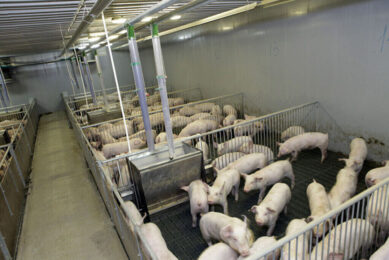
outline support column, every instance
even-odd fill
[[[89,88],[89,90],[91,94],[93,102],[96,106],[97,102],[96,97],[94,90],[93,84],[89,67],[87,59],[85,52],[83,52],[82,57],[83,55],[83,60],[85,68],[85,72]]]
[[[106,94],[105,86],[102,74],[101,63],[100,65],[99,57],[97,53],[97,51],[95,51],[95,57],[97,69],[98,74],[100,81],[100,83],[102,91],[103,96],[103,100],[105,107],[106,110],[109,111],[109,107],[107,99]]]

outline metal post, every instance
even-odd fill
[[[86,92],[84,79],[83,76],[82,67],[77,55],[74,45],[73,48],[75,55],[76,60],[78,67],[83,88],[85,100],[87,107],[89,108],[88,100]]]
[[[2,91],[0,91],[0,96],[2,104],[5,109],[6,112],[8,112],[6,101],[5,102],[4,97]]]
[[[101,64],[100,63],[99,56],[96,50],[95,57],[96,63],[98,75],[100,80],[100,83],[103,95],[103,100],[105,107],[106,110],[109,111],[108,101],[107,100],[105,86],[102,74]]]
[[[1,66],[0,67],[0,73],[1,83],[3,86],[3,91],[4,97],[5,97],[7,101],[10,106],[12,105],[12,103],[9,96],[8,89],[6,84],[5,79]]]
[[[7,246],[7,245],[3,236],[1,232],[0,233],[0,248],[4,259],[7,260],[12,260],[12,258]]]
[[[23,173],[20,167],[20,165],[18,159],[16,155],[13,147],[11,143],[10,146],[10,150],[9,150],[13,159],[15,162],[15,163],[18,173],[23,185],[24,188],[25,186],[25,181],[23,175]]]
[[[92,80],[89,65],[84,51],[83,56],[83,58],[85,66],[87,78],[88,79],[88,83],[89,87],[93,102],[96,106],[97,102],[96,97],[94,90],[94,88]]]
[[[80,90],[80,88],[77,77],[76,76],[75,69],[74,71],[73,61],[72,63],[73,58],[71,59],[70,60],[70,64],[71,70],[75,83],[75,84],[78,90],[79,88]]]
[[[144,123],[144,128],[146,133],[146,137],[149,151],[154,151],[154,140],[151,127],[148,109],[146,98],[145,89],[145,85],[139,54],[135,36],[134,28],[132,25],[128,25],[128,34],[129,48],[131,59],[131,66],[133,71],[135,83],[137,90],[139,98],[139,102],[141,107],[143,121]]]
[[[160,93],[163,114],[165,125],[165,129],[166,133],[170,159],[174,158],[174,144],[172,128],[170,117],[170,112],[168,99],[166,87],[166,75],[164,67],[163,57],[161,47],[160,39],[158,35],[158,25],[155,23],[153,23],[151,28],[152,32],[152,44],[153,46],[155,63],[157,76],[156,76]]]

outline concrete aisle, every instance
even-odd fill
[[[32,184],[27,201],[17,258],[21,260],[38,259],[42,260],[49,259],[91,259],[95,260],[102,259],[127,259],[126,255],[96,187],[85,161],[72,129],[69,129],[65,113],[61,111],[41,117],[39,124],[32,167]]]

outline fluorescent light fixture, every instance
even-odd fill
[[[223,31],[227,31],[233,29],[233,27],[231,26],[223,26],[222,29]]]
[[[112,35],[108,37],[109,40],[113,40],[118,38],[120,36],[118,35]]]
[[[95,44],[90,47],[92,48],[97,48],[101,45],[99,44]]]
[[[306,12],[299,10],[301,11],[296,11],[292,13],[295,15],[302,15]]]
[[[183,36],[179,36],[179,40],[184,40],[186,38]]]
[[[145,22],[149,22],[154,18],[150,16],[144,18],[140,21]]]
[[[93,37],[97,37],[105,35],[105,33],[103,32],[92,32],[94,33],[90,33],[89,36]]]
[[[179,20],[181,17],[181,15],[174,15],[169,19],[174,20]]]
[[[99,40],[99,37],[95,37],[87,39],[90,41],[88,42],[95,42]]]
[[[79,49],[82,50],[86,48],[88,46],[84,45],[82,46],[78,46]]]
[[[112,19],[111,22],[115,24],[122,24],[127,20],[124,18],[119,18],[117,19]]]
[[[125,30],[123,30],[118,33],[120,36],[120,34],[124,34],[128,31]]]

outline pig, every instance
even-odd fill
[[[222,242],[219,242],[219,243],[212,245],[202,252],[198,259],[199,260],[211,260],[209,259],[218,260],[235,260],[238,258],[238,254],[236,251],[226,244]]]
[[[182,116],[173,116],[169,119],[171,119],[171,122],[172,128],[179,128],[184,127],[193,121],[188,117]]]
[[[86,138],[90,141],[96,141],[101,139],[99,139],[100,137],[100,133],[98,129],[94,127],[88,127],[90,128],[86,128],[84,131]]]
[[[122,141],[124,142],[119,142],[105,145],[103,146],[102,151],[105,157],[108,159],[117,155],[124,153],[128,153],[128,146],[127,141]],[[142,148],[146,146],[146,142],[138,138],[134,139],[131,139],[130,142],[131,150],[133,149],[137,149]]]
[[[306,192],[308,198],[311,215],[306,219],[308,223],[315,220],[315,219],[319,218],[331,210],[331,206],[324,186],[314,180],[308,186]],[[324,231],[328,232],[331,226],[331,221],[327,220],[325,223],[321,223],[313,229],[313,235],[320,238],[324,235]]]
[[[288,128],[281,133],[281,140],[284,141],[285,141],[290,138],[301,134],[305,133],[305,131],[303,127],[299,126],[292,126]]]
[[[105,131],[101,131],[99,135],[98,140],[100,140],[103,146],[104,145],[114,143],[117,141],[110,133],[111,132]]]
[[[309,149],[320,148],[322,156],[321,159],[322,164],[327,155],[328,141],[328,134],[317,132],[309,132],[303,134],[292,137],[283,143],[276,143],[280,146],[279,149],[278,158],[284,155],[288,154],[292,154],[292,161],[297,160],[298,154],[301,151],[305,149]]]
[[[237,115],[237,110],[231,105],[224,105],[223,108],[223,112],[226,116],[230,115],[234,115],[236,119]]]
[[[243,124],[245,122],[247,122],[250,120],[245,120],[237,119],[239,120],[235,120],[233,125],[238,125],[238,126],[237,126],[233,128],[234,134],[236,136],[241,136],[246,135],[253,136],[262,131],[264,131],[265,128],[263,123],[259,121],[250,123]],[[243,125],[239,125],[237,124],[241,124]]]
[[[209,119],[213,116],[209,113],[205,113],[201,112],[203,113],[197,113],[189,117],[192,122],[200,119]]]
[[[239,152],[242,152],[247,154],[254,153],[263,153],[267,156],[267,160],[269,161],[273,161],[274,159],[274,155],[273,151],[269,147],[262,145],[246,143],[247,144],[243,144],[239,149]]]
[[[388,238],[385,243],[385,244],[380,247],[374,254],[370,256],[369,260],[380,260],[389,259],[389,238]]]
[[[233,114],[229,115],[228,115],[224,118],[223,122],[223,126],[228,126],[233,125],[234,121],[236,121],[236,116]]]
[[[201,112],[200,110],[192,106],[186,106],[182,108],[179,111],[180,115],[185,116],[192,116],[196,114]]]
[[[249,175],[242,173],[242,177],[245,179],[244,192],[248,192],[254,190],[260,189],[260,192],[258,202],[259,204],[262,199],[267,187],[281,181],[285,176],[291,180],[291,187],[293,190],[295,183],[295,179],[292,166],[289,160],[281,160],[273,163],[256,172],[253,174]]]
[[[122,205],[123,208],[126,208],[126,212],[125,217],[127,223],[132,231],[134,231],[134,227],[133,223],[138,226],[142,225],[143,223],[143,218],[140,213],[138,209],[135,204],[131,201],[125,201]],[[132,221],[129,220],[131,219]]]
[[[203,152],[203,159],[205,163],[208,162],[208,157],[209,151],[208,144],[205,142],[201,140],[200,140],[196,143],[195,147]]]
[[[229,169],[227,170],[223,170],[217,171],[217,176],[212,186],[208,186],[208,204],[212,205],[217,204],[222,205],[224,214],[228,215],[228,204],[227,197],[230,192],[233,192],[235,197],[235,201],[238,201],[239,190],[240,180],[240,173],[235,169]]]
[[[168,99],[169,105],[170,106],[176,106],[183,105],[185,103],[184,98],[180,97],[176,97],[178,98],[170,98]]]
[[[308,249],[308,243],[309,233],[307,233],[304,237],[304,234],[300,235],[297,239],[293,239],[291,242],[284,245],[281,259],[286,260],[297,260],[304,259],[304,257],[306,257]],[[287,227],[285,236],[291,236],[297,233],[302,230],[308,225],[305,221],[304,219],[294,219],[289,222],[289,223]]]
[[[124,125],[123,121],[118,121],[110,128],[106,129],[105,131],[111,134],[112,137],[117,138],[123,137],[126,136],[125,128]],[[132,121],[126,120],[128,135],[135,133],[134,125]]]
[[[210,112],[212,115],[222,115],[222,110],[219,105],[215,105],[214,108],[213,106]]]
[[[146,134],[145,130],[141,130],[143,131],[140,131],[136,133],[131,135],[130,138],[131,139],[139,138],[140,139],[144,141],[147,141]],[[156,131],[154,130],[152,130],[153,139],[155,139],[156,135]],[[124,141],[127,139],[125,139],[120,140],[119,138],[119,141]]]
[[[389,177],[389,160],[386,161],[384,161],[384,166],[373,169],[368,172],[365,177],[365,182],[368,188],[376,184]]]
[[[375,233],[374,227],[367,221],[363,219],[354,218],[339,224],[316,245],[312,250],[310,255],[311,259],[321,259],[325,260],[329,259],[334,260],[342,260],[351,259],[362,247],[367,248],[372,244]]]
[[[254,171],[255,170],[260,169],[266,166],[267,164],[267,158],[265,154],[261,153],[252,153],[254,154],[249,154],[242,157],[231,163],[225,168],[222,170],[227,169],[235,169],[239,171],[240,173],[244,173],[248,174]]]
[[[180,132],[179,137],[188,137],[196,134],[200,134],[203,133],[217,129],[219,125],[216,121],[210,120],[197,120],[189,124]]]
[[[364,160],[366,159],[367,155],[367,146],[365,141],[361,138],[354,138],[351,143],[350,146],[350,151],[349,158],[342,158],[338,160],[341,161],[345,161],[347,167],[351,167],[352,168],[358,173],[360,172],[363,166]]]
[[[167,136],[166,132],[162,132],[160,133],[159,133],[155,139],[155,142],[156,144],[160,143],[167,142]],[[173,138],[175,138],[178,136],[174,134],[173,133]]]
[[[223,143],[217,144],[219,143],[214,142],[214,147],[217,148],[217,153],[219,156],[224,154],[227,153],[233,152],[237,152],[242,145],[247,144],[252,144],[253,142],[252,138],[249,136],[240,136],[231,139]]]
[[[281,183],[276,183],[270,190],[269,192],[260,204],[252,207],[251,210],[255,215],[255,220],[258,226],[267,226],[269,227],[267,231],[267,236],[270,236],[273,232],[280,212],[284,210],[285,214],[287,210],[287,206],[286,206],[289,202],[291,198],[291,191],[288,185]]]
[[[144,242],[146,242],[156,258],[156,259],[161,260],[176,260],[178,259],[167,247],[166,243],[158,226],[153,223],[149,222],[151,223],[143,224],[140,227],[140,231],[146,241]]]
[[[155,127],[163,124],[164,122],[163,113],[161,112],[159,113],[151,114],[150,117],[150,121],[151,127]],[[144,128],[144,122],[141,122],[138,126],[138,130],[143,130]]]
[[[358,174],[353,169],[349,167],[345,167],[338,172],[335,185],[333,186],[328,194],[328,198],[332,209],[333,209],[342,204],[349,199],[355,194],[357,186],[358,178]]]
[[[262,251],[262,253],[275,243],[277,242],[277,241],[274,236],[264,236],[260,237],[254,242],[249,251],[249,255],[251,256],[255,254],[256,255],[260,255]],[[258,260],[273,260],[273,253],[269,253],[264,259],[263,257]],[[276,249],[274,253],[274,259],[278,259],[280,254],[280,249]],[[247,259],[247,257],[240,256],[237,260],[243,260]]]
[[[209,102],[206,103],[196,104],[194,107],[202,112],[211,112],[211,111],[216,105],[216,104]]]
[[[239,253],[240,255],[245,256],[249,256],[249,249],[253,242],[253,235],[252,231],[248,228],[247,219],[248,218],[244,217],[244,221],[234,217],[230,217],[221,213],[215,212],[211,212],[204,214],[200,220],[200,230],[202,235],[204,239],[210,247],[212,244],[211,239],[213,239],[224,242]]]
[[[389,191],[387,186],[383,186],[376,190],[370,197],[366,206],[366,217],[371,224],[375,226],[377,230],[379,230],[385,234],[389,231],[389,213],[388,209],[389,199]]]
[[[242,157],[247,154],[245,154],[240,152],[235,152],[231,153],[227,153],[223,155],[218,157],[214,160],[213,160],[211,164],[212,166],[213,167],[219,170],[224,168],[229,164]]]
[[[109,123],[104,123],[106,124],[99,125],[97,128],[99,132],[107,130],[112,128],[113,126],[113,124]]]
[[[184,186],[180,188],[188,193],[189,195],[190,205],[190,209],[192,217],[192,227],[196,227],[197,223],[197,215],[201,213],[207,213],[209,210],[208,200],[207,199],[208,185],[200,180],[196,180],[191,182],[189,186]]]

